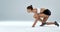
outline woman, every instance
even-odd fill
[[[46,24],[51,25],[49,24],[54,24],[58,26],[60,25],[55,21],[56,22],[46,22],[49,17],[51,14],[50,10],[49,9],[41,8],[40,13],[37,13],[37,8],[35,8],[33,9],[32,5],[31,5],[27,7],[27,11],[28,13],[33,12],[34,14],[34,16],[33,16],[35,19],[35,21],[33,25],[32,26],[32,27],[36,27],[35,26],[38,20],[42,22],[43,23],[39,26],[44,26]],[[41,19],[42,17],[43,19],[44,20]]]

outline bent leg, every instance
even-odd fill
[[[41,19],[42,22],[42,25],[41,26],[45,25],[45,24],[49,25],[54,24],[58,26],[60,25],[55,21],[56,22],[45,22],[48,20],[49,16],[47,15],[42,14],[40,15],[44,17],[42,21]]]
[[[47,17],[45,17],[42,22],[42,23],[46,23],[48,25],[55,24],[55,22],[45,22],[48,20],[49,16]]]
[[[42,25],[41,26],[45,25],[46,23],[48,25],[55,24],[55,22],[45,22],[48,20],[49,16],[47,16],[43,18]]]

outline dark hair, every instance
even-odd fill
[[[32,5],[28,6],[27,9],[29,9],[33,10],[33,9]]]

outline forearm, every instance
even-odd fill
[[[36,27],[35,26],[38,20],[35,20],[35,21],[32,26],[32,27]]]

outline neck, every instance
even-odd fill
[[[37,11],[33,10],[31,11],[35,14],[37,14]]]

